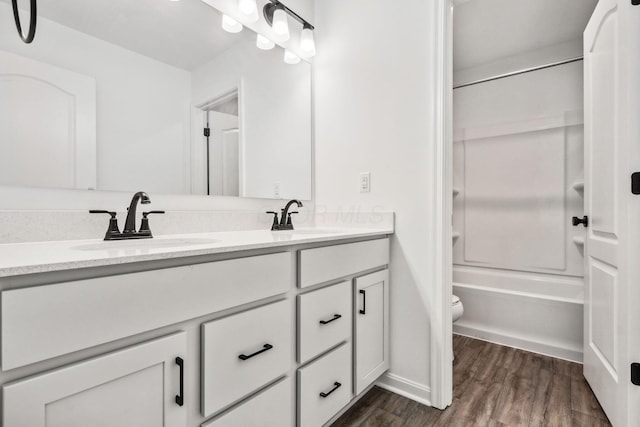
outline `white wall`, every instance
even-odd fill
[[[258,50],[255,45],[255,38],[243,38],[213,60],[195,69],[192,75],[192,97],[194,106],[203,104],[239,87],[240,126],[243,166],[242,188],[241,195],[248,197],[270,197],[287,199],[296,198],[306,200],[311,199],[311,177],[309,173],[312,160],[311,149],[311,65],[303,61],[293,66],[283,63],[283,49],[277,48],[267,51]],[[274,193],[276,184],[279,188],[279,194]]]
[[[583,246],[575,242],[585,238],[585,228],[571,226],[571,216],[583,216],[583,192],[574,185],[583,181],[583,128],[582,61],[558,66],[454,90],[454,188],[460,190],[454,198],[454,231],[460,235],[454,241],[454,293],[460,297],[465,307],[465,316],[454,325],[455,332],[581,362],[583,281]],[[484,65],[482,69],[497,69],[506,63]],[[549,48],[548,53],[559,52]]]
[[[434,162],[434,127],[435,71],[436,1],[406,0],[400,8],[383,1],[354,0],[346,2],[339,0],[316,1],[316,36],[318,51],[315,62],[316,195],[317,208],[347,212],[361,210],[391,210],[396,212],[396,234],[392,237],[391,260],[391,373],[396,382],[415,398],[429,400],[430,328],[431,294],[435,286],[442,285],[432,281],[435,258],[431,244],[435,233],[434,226],[432,166]],[[371,193],[359,193],[359,172],[371,172]]]
[[[96,80],[97,111],[97,183],[100,190],[131,190],[132,186],[152,192],[185,193],[189,192],[189,129],[190,73],[170,66],[84,34],[43,18],[39,18],[36,40],[30,45],[23,44],[16,34],[10,5],[0,2],[0,21],[7,24],[0,26],[0,50],[8,51],[91,77]]]

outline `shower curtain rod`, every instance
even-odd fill
[[[461,84],[453,87],[453,89],[456,89],[483,83],[501,79],[517,75],[524,74],[531,72],[566,64],[584,60],[582,56],[578,56],[580,57],[576,57],[540,66],[533,67],[511,72],[502,74],[495,76],[481,79],[467,83]]]

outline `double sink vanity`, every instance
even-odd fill
[[[146,240],[102,241],[95,240],[8,244],[0,245],[2,425],[6,427],[83,426],[278,426],[320,426],[328,423],[375,382],[389,367],[388,323],[389,319],[389,238],[393,227],[306,229],[279,231],[259,230],[161,236]]]

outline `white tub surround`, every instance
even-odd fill
[[[93,425],[98,418],[113,425],[161,425],[176,427],[255,425],[257,416],[284,427],[320,427],[356,401],[389,369],[389,275],[391,222],[368,227],[301,227],[292,231],[248,230],[160,236],[142,240],[104,241],[97,239],[0,245],[0,292],[2,424],[40,427],[50,423],[74,427]]]
[[[585,231],[583,227],[571,227],[571,217],[583,215],[583,151],[582,62],[575,62],[454,90],[454,143],[453,292],[460,297],[465,307],[465,314],[452,328],[458,333],[578,362],[582,361],[583,250]]]

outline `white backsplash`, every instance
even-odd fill
[[[47,241],[94,239],[103,239],[110,219],[107,214],[90,214],[86,211],[42,211],[0,211],[0,244]],[[270,229],[273,217],[261,211],[168,211],[163,215],[153,215],[149,217],[150,227],[154,235],[163,235],[210,232]],[[352,210],[345,212],[306,212],[300,208],[300,214],[293,217],[294,226],[300,227],[338,228],[343,227],[357,228],[378,227],[393,227],[395,214],[388,212],[361,212]],[[118,212],[119,227],[123,229],[126,212]],[[136,223],[138,227],[140,222],[139,214]]]

